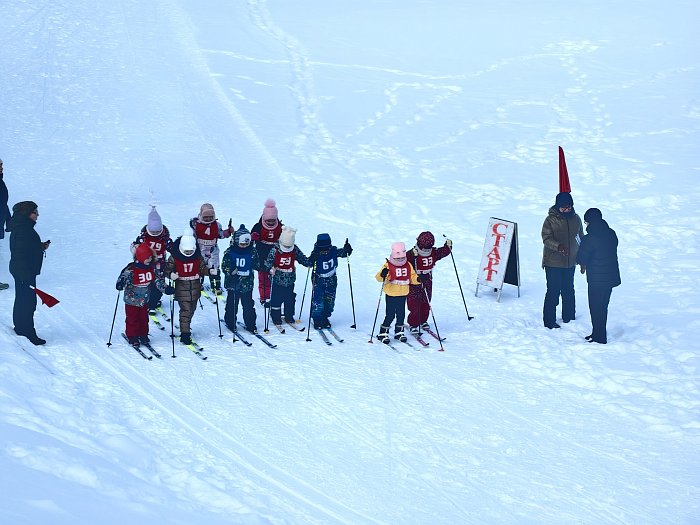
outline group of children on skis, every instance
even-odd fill
[[[124,291],[126,318],[126,337],[133,346],[148,342],[148,314],[158,308],[163,294],[173,295],[179,306],[180,342],[191,345],[191,321],[202,292],[204,280],[208,275],[213,293],[222,296],[221,281],[228,292],[223,320],[229,329],[236,331],[238,304],[242,310],[244,328],[253,333],[257,333],[255,304],[253,298],[254,276],[257,271],[259,297],[275,325],[295,322],[295,301],[296,263],[312,269],[311,318],[316,329],[329,328],[336,297],[338,258],[350,257],[352,248],[347,239],[342,248],[334,246],[328,233],[320,233],[308,258],[295,243],[296,229],[281,224],[274,199],[267,199],[259,220],[250,231],[242,224],[235,231],[230,222],[225,229],[217,220],[213,205],[205,203],[182,236],[173,241],[154,206],[148,215],[148,221],[130,248],[135,259],[123,269],[117,281],[116,289]],[[416,246],[407,254],[404,243],[393,243],[391,255],[377,275],[386,296],[386,316],[380,328],[379,340],[388,344],[390,324],[395,321],[395,338],[405,342],[404,320],[407,299],[409,311],[408,322],[412,330],[418,332],[421,325],[427,326],[432,287],[431,273],[435,263],[451,252],[451,240],[438,249],[434,247],[434,237],[429,231],[418,235]],[[232,237],[230,245],[225,251],[220,265],[218,240]],[[167,277],[173,285],[166,284]]]

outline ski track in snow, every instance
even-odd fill
[[[677,290],[694,290],[697,279],[695,227],[678,224],[674,216],[687,211],[698,192],[654,195],[653,184],[671,170],[663,161],[631,157],[622,143],[636,136],[618,125],[604,100],[635,85],[669,81],[689,70],[668,68],[652,78],[628,78],[605,86],[590,80],[593,57],[609,44],[604,40],[562,40],[535,52],[497,60],[486,67],[458,75],[314,60],[299,38],[283,30],[266,0],[248,0],[244,7],[254,37],[275,43],[283,58],[261,58],[228,49],[201,48],[186,7],[162,0],[155,10],[168,20],[172,40],[193,79],[182,90],[198,127],[226,130],[222,136],[210,134],[200,159],[209,155],[222,167],[237,165],[237,157],[225,147],[242,137],[259,164],[287,200],[302,203],[283,212],[291,221],[307,210],[316,221],[365,240],[353,258],[355,282],[370,281],[392,239],[375,231],[382,218],[401,219],[402,236],[425,230],[429,217],[455,239],[463,286],[477,319],[466,322],[449,257],[437,264],[435,305],[447,352],[438,355],[436,341],[418,351],[397,343],[400,355],[381,344],[366,345],[372,312],[361,312],[358,332],[343,330],[346,343],[325,347],[317,334],[269,334],[279,347],[269,350],[253,338],[249,348],[212,335],[197,337],[210,357],[205,364],[176,343],[177,359],[170,359],[170,341],[155,329],[151,334],[164,359],[145,362],[118,337],[124,313],[120,302],[111,349],[96,328],[87,328],[74,303],[37,314],[37,326],[75,341],[35,349],[20,341],[21,352],[0,363],[0,370],[15,384],[32,384],[31,398],[20,399],[4,386],[0,392],[3,425],[47,436],[56,444],[48,448],[14,433],[5,446],[5,456],[26,467],[107,495],[139,513],[173,493],[181,506],[258,523],[457,523],[518,522],[655,523],[661,506],[697,514],[698,484],[682,466],[699,443],[697,351],[687,346],[700,331],[697,300]],[[585,286],[577,274],[578,319],[556,332],[543,331],[540,318],[543,274],[539,271],[539,223],[554,194],[543,196],[541,183],[513,182],[500,173],[487,181],[453,175],[501,159],[527,170],[553,171],[554,143],[577,144],[567,160],[576,170],[577,203],[604,198],[606,213],[614,214],[617,232],[633,231],[641,243],[621,235],[622,284],[637,283],[614,291],[609,326],[611,343],[604,348],[582,342],[588,326]],[[505,208],[524,217],[521,238],[524,290],[520,299],[507,288],[501,305],[487,292],[474,300],[470,283],[483,240],[484,213]],[[280,69],[290,76],[284,87],[293,102],[296,131],[275,143],[247,115],[250,108],[269,103],[238,84],[279,90]],[[333,101],[319,86],[320,73],[331,69],[350,81],[353,70],[368,73],[368,79],[347,87],[357,97],[370,90],[375,95],[351,124],[336,127],[329,118]],[[526,90],[520,96],[476,95],[474,87],[492,81],[497,93],[506,75],[552,62],[571,80],[540,96]],[[44,82],[26,96],[54,121],[61,121],[60,80],[60,47],[47,35]],[[99,150],[104,126],[120,132],[121,154],[129,153],[129,124],[109,124],[119,108],[105,108],[109,115],[86,133]],[[42,21],[37,30],[64,26],[65,19],[46,4],[24,19],[27,25]],[[482,109],[431,134],[432,126],[466,101]],[[263,66],[258,76],[241,70],[233,79],[218,73],[221,59]],[[211,304],[193,319],[198,334],[216,333]],[[360,284],[356,303],[368,311],[376,299],[375,286]],[[139,226],[143,212],[107,202],[128,223]],[[654,312],[639,294],[661,296],[665,310]],[[458,218],[433,204],[449,199],[464,211]],[[488,137],[517,128],[506,140],[485,139],[470,148],[475,133]],[[552,114],[545,124],[530,124],[531,109]],[[682,130],[661,128],[639,134],[683,134]],[[97,198],[101,188],[87,188],[79,198]],[[678,316],[678,329],[673,322],[657,323],[656,316]],[[133,484],[125,487],[111,471],[120,470]],[[314,198],[313,194],[344,194],[342,200]],[[350,309],[344,304],[335,315],[347,322]],[[147,138],[144,151],[158,148],[158,138]],[[74,107],[93,104],[87,97],[71,101]],[[58,131],[46,130],[37,140],[51,140]],[[93,159],[112,158],[111,153],[95,151]],[[660,506],[648,506],[650,487]],[[407,214],[406,201],[423,197]],[[110,413],[114,398],[120,400],[119,414]],[[100,467],[91,466],[88,456],[103,459]],[[119,167],[105,166],[103,174],[119,173]],[[290,149],[293,160],[283,157],[281,144]],[[64,46],[72,31],[59,33]],[[134,5],[121,5],[124,17]],[[631,435],[615,434],[626,425]],[[669,454],[659,466],[656,455]],[[618,212],[634,208],[634,217]],[[8,312],[11,298],[1,297]],[[16,344],[9,333],[1,340]],[[602,155],[611,166],[599,166]]]

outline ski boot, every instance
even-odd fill
[[[389,344],[390,343],[389,334],[388,335],[389,327],[387,326],[382,326],[384,325],[380,326],[380,331],[377,337],[377,339],[381,342],[385,344]]]
[[[395,329],[395,332],[394,339],[398,340],[402,342],[407,342],[407,338],[405,335],[403,327],[399,327]]]

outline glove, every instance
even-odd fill
[[[586,268],[586,266],[584,265],[580,265],[580,272],[581,274],[585,274]]]
[[[171,280],[177,280],[179,276],[177,272],[172,272],[170,275]]]
[[[420,283],[424,283],[428,281],[429,278],[428,275],[429,274],[421,273],[419,274],[418,275],[418,280]]]
[[[349,256],[351,255],[353,250],[349,242],[348,243],[347,239],[343,247],[345,251],[347,256]]]
[[[383,268],[380,274],[383,279],[386,279],[389,273],[389,269],[387,268]]]
[[[122,291],[124,288],[125,284],[123,280],[121,279],[119,279],[116,284],[116,288],[118,291]]]
[[[315,248],[314,248],[308,258],[309,261],[312,267],[314,263],[315,263],[318,257],[318,253]]]
[[[559,244],[556,250],[564,256],[568,256],[569,254],[569,250],[567,246],[563,244]]]
[[[173,295],[175,292],[175,288],[169,285],[165,287],[165,292],[164,290],[165,295]]]
[[[214,276],[217,275],[217,269],[215,268],[210,268],[209,270],[209,274]]]
[[[259,232],[253,232],[251,235],[252,242],[253,241],[259,241],[260,239],[260,237]]]
[[[452,249],[452,244],[453,244],[451,240],[450,239],[446,239],[445,244],[449,249]]]

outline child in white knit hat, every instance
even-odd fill
[[[297,230],[288,226],[284,226],[281,231],[279,239],[267,256],[264,266],[271,276],[270,316],[274,324],[281,326],[282,322],[282,315],[287,323],[294,323],[296,294],[294,292],[294,286],[296,278],[295,262],[309,268],[313,264],[295,243],[295,234]]]

